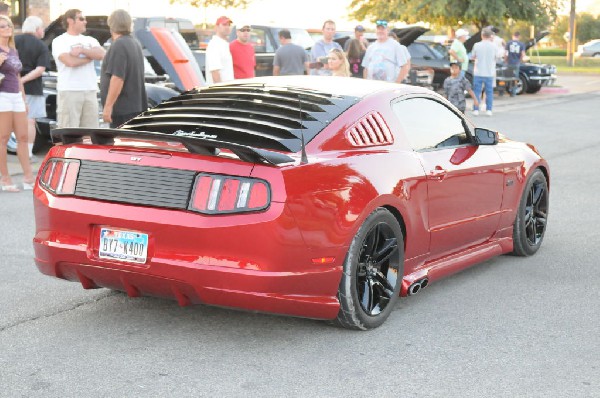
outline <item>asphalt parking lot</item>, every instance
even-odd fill
[[[600,76],[559,76],[559,86],[533,95],[497,98],[493,117],[471,118],[478,125],[503,132],[510,138],[531,142],[549,162],[551,172],[549,225],[543,245],[535,256],[524,258],[502,255],[430,285],[420,294],[399,300],[386,324],[370,332],[355,332],[332,327],[324,322],[202,306],[178,307],[177,302],[149,297],[133,298],[107,289],[83,290],[80,285],[40,275],[33,263],[32,240],[34,225],[30,192],[0,194],[3,222],[0,228],[0,310],[0,397],[274,397],[374,397],[461,398],[469,397],[600,398],[600,306],[597,244],[600,215],[598,204],[600,136],[597,129],[597,112],[600,101]]]

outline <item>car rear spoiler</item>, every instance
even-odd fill
[[[280,153],[239,144],[215,140],[207,137],[202,133],[178,133],[170,134],[122,129],[82,128],[61,128],[52,130],[52,138],[66,144],[81,143],[84,137],[89,137],[92,143],[98,145],[114,145],[114,138],[125,138],[135,140],[146,140],[168,142],[180,142],[190,153],[215,156],[219,154],[221,149],[227,149],[236,155],[240,160],[255,163],[265,163],[273,165],[295,162],[294,158]]]

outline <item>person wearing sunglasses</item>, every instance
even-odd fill
[[[323,38],[315,43],[311,50],[311,61],[310,66],[312,75],[330,76],[333,74],[329,69],[327,58],[329,51],[335,48],[336,49],[342,50],[342,48],[338,43],[333,40],[336,32],[336,26],[335,22],[331,20],[326,20],[322,26]]]
[[[31,189],[34,181],[27,148],[27,118],[24,88],[20,78],[20,72],[22,65],[14,41],[13,25],[9,17],[0,14],[0,71],[1,75],[0,90],[0,190],[4,192],[20,192],[19,188],[13,183],[8,170],[7,157],[7,145],[10,135],[14,131],[17,141],[17,155],[24,173],[23,189]]]
[[[251,24],[243,24],[238,26],[236,30],[237,38],[229,44],[231,54],[233,63],[234,78],[237,79],[251,78],[255,76],[255,67],[256,63],[254,47],[250,40],[251,34]]]
[[[376,33],[377,40],[368,47],[362,63],[364,78],[375,80],[381,80],[391,82],[401,83],[406,77],[410,70],[410,55],[406,47],[402,45],[397,41],[389,36],[387,20],[378,20],[376,23],[377,28]]]
[[[63,25],[66,30],[65,33],[55,38],[52,43],[52,55],[56,62],[57,70],[57,124],[58,128],[67,127],[84,127],[95,128],[99,127],[97,94],[98,90],[97,77],[93,61],[102,60],[105,54],[105,50],[94,37],[83,35],[86,30],[87,20],[79,9],[69,9],[63,16]]]

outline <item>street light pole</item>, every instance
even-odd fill
[[[575,34],[576,14],[576,0],[571,0],[571,5],[569,23],[569,29],[570,35],[568,43],[567,56],[568,54],[568,61],[567,59],[568,66],[573,67],[574,65],[574,55],[576,40]]]

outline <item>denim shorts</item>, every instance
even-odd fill
[[[28,118],[32,119],[43,118],[47,117],[46,110],[46,103],[45,99],[43,95],[26,95],[26,99],[28,108]]]
[[[26,110],[25,104],[23,100],[23,97],[21,93],[14,93],[0,92],[0,112],[25,112]]]

